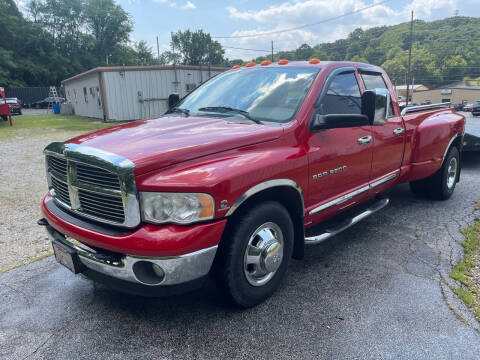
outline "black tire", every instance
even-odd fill
[[[413,194],[419,197],[423,197],[427,196],[427,183],[425,180],[427,179],[423,179],[419,180],[410,182],[410,189]]]
[[[257,305],[272,295],[276,290],[285,274],[293,250],[294,232],[293,223],[287,210],[279,203],[272,201],[267,201],[256,206],[230,220],[236,222],[229,230],[222,242],[217,257],[216,275],[220,285],[234,304],[240,307],[247,308]],[[261,240],[257,243],[262,244],[263,238],[259,235],[252,237],[261,226],[267,226],[267,231],[276,230],[271,233],[276,233],[279,228],[282,233],[277,238],[283,237],[283,255],[280,262],[278,258],[273,262],[278,268],[273,272],[268,273],[263,280],[259,276],[259,282],[252,286],[252,281],[258,281],[253,277],[257,269],[255,264],[251,270],[246,259],[247,246],[253,243],[258,236]],[[259,271],[266,270],[258,266]],[[264,283],[260,283],[265,279],[269,279]]]
[[[427,195],[429,197],[436,200],[447,200],[452,196],[457,182],[460,169],[460,155],[458,149],[453,145],[449,150],[444,160],[442,167],[431,177],[410,183],[411,190],[415,194],[421,196]],[[454,175],[452,169],[453,169],[452,164],[455,165]]]

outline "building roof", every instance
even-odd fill
[[[429,90],[427,89],[429,88],[422,84],[414,84],[409,86],[409,89],[417,90],[421,88],[425,88],[422,90]],[[408,85],[398,85],[394,88],[398,91],[399,90],[405,90],[406,92],[407,86]]]
[[[480,86],[443,86],[432,89],[426,90],[421,90],[417,92],[428,91],[432,91],[451,90],[469,90],[467,91],[474,90],[480,90]]]
[[[187,65],[151,65],[149,66],[123,66],[97,67],[81,73],[74,76],[66,79],[62,81],[62,84],[90,75],[97,73],[104,72],[129,71],[138,71],[161,70],[171,70],[175,69],[184,70],[201,70],[208,71],[209,69],[213,71],[225,71],[230,68],[222,67],[195,66]]]

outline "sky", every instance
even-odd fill
[[[231,59],[240,58],[247,60],[264,54],[270,50],[273,40],[274,51],[295,49],[303,43],[314,45],[324,42],[329,42],[346,37],[348,33],[359,27],[365,29],[376,26],[395,24],[410,20],[410,12],[414,9],[414,18],[429,21],[452,16],[457,12],[462,16],[480,16],[480,0],[326,0],[268,0],[264,1],[254,0],[116,0],[132,17],[134,28],[131,38],[135,41],[144,40],[151,44],[156,55],[156,35],[159,39],[160,52],[169,49],[170,33],[179,30],[193,30],[202,29],[213,36],[230,38],[216,38],[225,48],[227,57]],[[294,30],[261,36],[251,37],[237,37],[292,28],[327,20],[323,23]],[[358,12],[336,19],[331,19],[354,11]],[[257,49],[262,51],[231,49],[233,48]]]

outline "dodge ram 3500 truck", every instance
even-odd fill
[[[383,194],[398,183],[410,182],[413,193],[441,200],[450,198],[459,179],[465,119],[445,103],[409,108],[400,113],[394,90],[385,72],[380,67],[354,62],[323,62],[313,59],[307,62],[249,63],[217,75],[180,100],[173,93],[169,99],[172,106],[164,116],[111,127],[47,146],[45,150],[49,191],[42,201],[43,218],[38,223],[45,226],[54,248],[56,259],[72,271],[126,292],[159,295],[176,293],[198,287],[209,274],[215,275],[223,291],[240,307],[250,307],[262,301],[275,291],[285,274],[290,258],[302,259],[305,245],[322,242],[386,206],[390,200]]]

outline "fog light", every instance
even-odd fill
[[[165,274],[161,267],[151,262],[147,261],[137,261],[132,268],[134,274],[138,281],[146,285],[158,285],[163,281]]]

